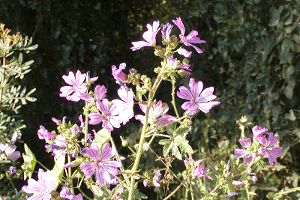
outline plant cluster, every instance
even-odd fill
[[[256,194],[248,188],[258,180],[256,174],[259,167],[275,164],[281,153],[282,149],[279,145],[277,137],[267,129],[259,126],[253,126],[251,138],[246,138],[244,133],[239,141],[242,148],[236,148],[231,156],[227,155],[222,161],[204,158],[194,160],[198,155],[189,143],[189,137],[192,121],[199,113],[209,113],[212,108],[220,104],[214,92],[214,87],[205,88],[202,81],[192,78],[192,68],[189,62],[194,50],[200,55],[204,50],[199,46],[206,42],[199,37],[197,30],[187,31],[182,20],[179,16],[170,23],[162,25],[157,21],[147,25],[147,29],[143,34],[143,40],[132,43],[131,51],[136,51],[140,49],[149,47],[154,49],[154,55],[161,59],[160,64],[152,69],[156,76],[152,78],[145,74],[141,74],[134,68],[127,69],[126,63],[122,63],[118,66],[112,65],[112,74],[119,88],[117,92],[118,98],[110,99],[108,89],[103,85],[96,84],[98,77],[91,77],[89,73],[83,73],[78,70],[62,77],[67,85],[60,88],[60,96],[71,102],[83,102],[82,115],[78,116],[78,122],[70,122],[66,116],[61,121],[55,118],[51,119],[57,126],[56,130],[50,131],[41,125],[37,133],[38,138],[45,141],[45,150],[53,155],[55,162],[53,169],[48,169],[36,160],[33,153],[25,144],[25,149],[23,169],[25,178],[29,178],[28,183],[21,188],[27,199],[103,199],[139,199],[148,197],[141,191],[142,187],[155,188],[157,195],[163,199],[169,199],[174,196],[180,199],[209,199],[228,198],[232,196],[245,197],[249,198]],[[131,152],[127,155],[120,155],[120,147],[116,146],[113,137],[114,131],[134,120],[140,121],[141,127],[139,132],[132,134],[139,134],[139,140],[137,144],[131,144],[121,135],[122,146]],[[171,87],[170,94],[171,104],[162,101],[157,94],[163,82],[169,83]],[[148,168],[142,164],[144,158],[153,159],[155,167]],[[188,86],[177,86],[181,77],[189,78]],[[32,175],[36,167],[36,161],[43,169],[39,167],[37,180]],[[175,162],[182,162],[183,169],[179,170],[172,167]],[[242,131],[245,127],[245,121],[240,119],[239,124]],[[182,188],[186,191],[176,196],[176,192]],[[177,104],[179,99],[182,103],[179,110]],[[160,147],[153,148],[156,144]]]
[[[32,60],[24,62],[23,59],[23,54],[31,51],[37,48],[37,45],[32,45],[32,41],[27,37],[23,37],[18,33],[12,34],[10,29],[5,28],[4,24],[0,24],[0,161],[1,165],[0,170],[0,180],[4,182],[8,182],[8,184],[1,184],[1,191],[5,191],[6,195],[10,190],[14,190],[14,186],[11,180],[16,175],[17,171],[13,163],[21,156],[19,151],[16,151],[16,140],[21,137],[21,130],[25,128],[25,125],[19,112],[22,106],[37,99],[31,96],[35,89],[27,90],[25,85],[21,81],[27,73],[31,71],[30,67],[33,62]]]

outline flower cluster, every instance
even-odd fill
[[[283,148],[278,146],[278,140],[276,136],[275,137],[273,133],[269,132],[267,128],[262,127],[258,126],[254,126],[252,129],[253,137],[253,143],[251,139],[252,138],[244,138],[239,140],[239,142],[243,148],[244,149],[235,149],[235,156],[238,158],[243,158],[245,163],[251,163],[254,159],[260,155],[264,158],[268,158],[268,162],[271,164],[277,162],[277,158],[281,156],[280,155],[282,149]]]
[[[85,188],[90,190],[97,199],[118,199],[127,198],[132,200],[137,193],[137,181],[142,181],[144,186],[152,186],[159,188],[169,184],[176,179],[182,181],[181,185],[190,187],[187,191],[194,187],[193,182],[207,182],[210,192],[215,193],[219,189],[223,187],[227,196],[237,195],[237,190],[247,185],[248,177],[256,179],[255,173],[248,173],[246,179],[243,174],[234,175],[234,171],[230,169],[230,162],[217,165],[213,168],[207,168],[210,159],[200,160],[195,161],[192,157],[194,151],[189,143],[187,135],[191,132],[191,125],[192,119],[198,112],[209,113],[212,108],[220,104],[214,92],[214,87],[204,88],[202,81],[190,77],[188,87],[180,86],[176,89],[178,77],[187,77],[193,74],[188,60],[192,55],[194,50],[200,54],[204,52],[200,44],[205,43],[198,35],[198,31],[194,30],[187,34],[182,20],[179,16],[171,22],[161,26],[159,21],[155,21],[151,24],[147,24],[147,29],[143,34],[143,40],[132,42],[131,50],[136,51],[146,47],[154,48],[154,54],[162,59],[160,66],[155,68],[156,78],[152,79],[146,75],[138,73],[136,69],[131,68],[127,71],[127,63],[122,63],[118,66],[112,65],[112,76],[118,87],[117,98],[111,99],[107,87],[97,84],[93,85],[99,77],[90,78],[89,73],[83,73],[78,70],[62,77],[67,85],[60,88],[60,96],[74,102],[84,101],[83,114],[79,118],[80,124],[74,124],[67,122],[65,117],[61,120],[53,119],[57,126],[57,131],[49,131],[41,125],[37,133],[39,139],[45,140],[47,151],[52,153],[56,161],[55,170],[45,172],[39,168],[38,181],[31,178],[28,181],[28,185],[23,187],[23,191],[33,195],[28,199],[50,199],[55,191],[60,188],[59,196],[64,199],[75,200],[83,199],[84,194],[74,195],[74,188],[80,189],[82,183],[86,184]],[[277,145],[278,139],[265,128],[256,126],[252,130],[254,139],[246,138],[238,140],[244,149],[235,149],[235,157],[244,159],[245,164],[252,163],[258,157],[268,158],[269,163],[275,163],[280,154],[282,148]],[[122,145],[132,152],[124,163],[121,162],[122,158],[118,153],[111,132],[127,124],[131,120],[139,121],[142,127],[138,144],[132,144],[122,137]],[[157,157],[155,161],[161,161],[165,167],[146,170],[139,165],[145,150]],[[172,106],[165,103],[158,98],[157,91],[163,81],[170,82],[172,86],[171,101]],[[176,159],[181,160],[185,157],[189,157],[183,161],[187,169],[178,176],[172,171],[172,162]],[[56,170],[66,174],[62,180],[45,177]],[[162,150],[160,154],[151,146],[154,141],[161,145]],[[185,101],[181,106],[182,110],[178,110],[176,104],[177,97]],[[162,44],[158,44],[158,37],[160,32]],[[103,127],[100,131],[95,131],[99,124]],[[176,27],[179,34],[171,34]],[[209,186],[216,184],[214,190]],[[94,129],[90,130],[90,125],[93,125]],[[62,157],[63,163],[58,162]],[[205,192],[208,195],[207,188]],[[139,173],[143,172],[144,176]]]

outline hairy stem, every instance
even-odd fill
[[[5,74],[5,68],[4,68],[6,61],[6,57],[4,56],[2,60],[2,66],[0,70],[1,70],[1,74],[0,72],[1,77],[0,78],[1,78],[0,85],[0,104],[1,106],[2,98],[4,84]]]
[[[179,113],[177,109],[175,97],[175,86],[176,80],[171,79],[173,80],[171,80],[172,86],[172,94],[171,92],[172,98],[171,104],[172,103],[177,119],[178,117],[179,119]]]
[[[147,106],[145,113],[145,118],[141,134],[138,148],[134,163],[131,169],[131,173],[132,175],[130,181],[129,193],[128,200],[132,200],[135,186],[135,179],[134,175],[137,171],[140,161],[143,151],[143,147],[145,140],[147,131],[149,114],[149,110],[152,105],[153,99],[156,92],[162,80],[162,72],[160,72],[160,73],[157,77],[150,91],[149,90]]]

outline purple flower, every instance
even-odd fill
[[[74,196],[71,192],[69,187],[64,186],[64,188],[63,186],[60,193],[60,197],[67,199],[72,199]]]
[[[126,124],[134,115],[133,107],[134,105],[134,94],[132,90],[126,87],[123,86],[122,85],[118,91],[118,94],[121,99],[122,100],[118,99],[112,100],[112,103],[117,106],[119,118],[122,122],[124,124]]]
[[[56,179],[46,172],[45,172],[41,169],[39,169],[38,174],[38,181],[35,180],[31,178],[28,180],[28,184],[27,186],[23,186],[22,188],[26,193],[33,194],[32,196],[27,199],[30,200],[50,200],[51,198],[51,192],[56,189],[57,183]]]
[[[89,94],[87,92],[80,94],[80,98],[83,100],[92,103],[90,102],[95,102],[99,100],[104,100],[102,99],[106,98],[107,88],[106,90],[105,86],[101,85],[97,85],[94,90],[94,98]]]
[[[156,36],[159,30],[159,21],[154,21],[152,27],[151,24],[147,24],[148,31],[147,29],[147,31],[143,33],[143,37],[145,41],[142,41],[132,42],[133,47],[131,47],[131,50],[134,51],[141,49],[142,47],[149,46],[154,46],[156,43]]]
[[[176,59],[178,58],[175,58],[172,56],[168,58],[167,61],[167,67],[173,69],[181,69],[183,70],[185,75],[191,75],[191,71],[190,67],[192,67],[188,64],[180,63],[181,62]]]
[[[174,24],[180,29],[181,34],[179,35],[181,42],[185,44],[187,46],[191,46],[199,53],[203,53],[203,50],[193,44],[198,44],[205,43],[205,41],[200,39],[201,38],[197,37],[198,33],[197,31],[193,30],[186,36],[185,35],[185,27],[180,17],[179,17],[175,19],[177,20],[173,20]]]
[[[199,162],[198,166],[195,168],[192,174],[192,176],[197,177],[201,177],[202,179],[202,177],[212,180],[212,179],[207,173],[208,169],[201,164],[202,160],[200,160],[196,162]]]
[[[109,144],[110,143],[106,143],[103,148],[102,152],[99,152],[98,146],[96,144],[92,144],[90,148],[85,148],[84,153],[89,157],[91,161],[89,162],[81,163],[80,168],[83,172],[86,178],[90,178],[94,173],[96,176],[96,180],[98,184],[100,187],[104,184],[112,184],[116,182],[116,178],[114,177],[119,174],[119,170],[118,169],[121,165],[119,162],[111,160],[114,155],[114,153],[111,148]]]
[[[39,139],[44,139],[47,143],[50,139],[51,141],[55,136],[53,133],[48,131],[44,126],[40,125],[38,132],[37,132]]]
[[[258,142],[263,146],[259,148],[259,152],[261,153],[264,158],[268,158],[268,160],[270,164],[278,162],[275,160],[280,156],[282,148],[276,145],[278,141],[277,137],[272,134],[274,133],[268,133],[268,139],[266,139],[266,136],[262,136],[257,138]]]
[[[155,171],[154,173],[153,182],[153,186],[157,188],[160,187],[160,183],[159,182],[161,179],[162,174],[158,171]]]
[[[102,122],[102,127],[108,129],[106,130],[112,131],[113,129],[113,127],[118,128],[120,128],[121,120],[119,116],[117,115],[119,114],[118,111],[119,111],[117,105],[112,102],[110,102],[106,99],[102,100],[104,101],[97,101],[96,103],[97,107],[101,113],[90,113],[89,116],[90,120],[89,123],[93,125],[100,124],[98,123]]]
[[[168,23],[164,25],[163,26],[161,31],[162,37],[162,38],[166,40],[170,40],[170,34],[173,27],[173,25],[169,23]]]
[[[67,152],[67,145],[65,136],[61,135],[57,135],[55,140],[54,141],[51,145],[51,151],[53,151],[54,157],[57,158],[61,156],[64,156]]]
[[[86,76],[85,72],[83,75],[79,70],[77,70],[76,75],[76,77],[73,72],[69,72],[68,76],[64,75],[62,77],[64,80],[69,86],[64,86],[60,88],[60,96],[62,97],[66,97],[67,100],[76,102],[80,100],[80,95],[85,92],[87,91],[86,84],[84,83]]]
[[[71,127],[70,131],[71,129],[71,133],[75,135],[79,133],[80,131],[80,127],[76,124],[75,124]]]
[[[159,126],[164,126],[169,124],[176,119],[175,118],[175,117],[165,114],[168,112],[169,108],[160,101],[159,101],[149,109],[148,116],[149,114],[148,120],[148,124],[152,124],[156,123],[158,127]],[[136,115],[135,118],[140,121],[144,124],[145,116],[143,115]],[[145,113],[146,113],[147,104],[139,104],[140,109]]]
[[[235,153],[234,151],[235,157],[239,158],[243,158],[244,159],[244,163],[249,163],[254,159],[256,158],[256,155],[249,150],[246,149],[249,149],[252,144],[252,142],[250,138],[246,138],[244,139],[240,139],[239,142],[244,149],[235,149]]]
[[[12,166],[10,166],[8,172],[11,174],[16,174],[17,170],[16,167]]]
[[[220,102],[216,101],[212,101],[217,98],[215,97],[217,96],[213,95],[214,89],[213,87],[210,87],[203,90],[203,84],[201,81],[197,81],[192,78],[191,78],[189,82],[189,89],[183,86],[179,87],[179,92],[178,90],[177,95],[178,97],[189,101],[184,103],[183,103],[181,107],[185,110],[191,115],[196,113],[200,110],[205,113],[208,113],[210,109],[214,106],[218,105]]]
[[[116,83],[120,84],[124,84],[127,77],[127,75],[121,70],[124,70],[126,67],[126,63],[122,63],[118,66],[120,67],[118,69],[114,64],[112,67],[112,74],[114,78],[116,81]]]
[[[20,152],[15,150],[17,147],[15,145],[11,144],[4,144],[0,143],[0,160],[5,159],[11,160],[12,161],[16,161],[17,159],[21,157]]]
[[[264,136],[264,134],[268,132],[268,129],[264,127],[261,127],[256,125],[256,127],[255,125],[252,129],[253,137],[256,141],[257,139],[258,138],[262,136]]]
[[[237,180],[233,180],[232,183],[234,186],[239,187],[243,186],[246,184],[244,182]]]

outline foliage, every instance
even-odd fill
[[[16,140],[21,137],[21,130],[26,127],[20,113],[21,107],[29,102],[37,100],[31,96],[35,89],[27,90],[25,85],[21,81],[27,73],[31,71],[30,67],[33,61],[23,61],[23,54],[26,54],[37,48],[37,45],[32,45],[32,40],[27,37],[23,37],[18,33],[12,34],[10,29],[5,28],[4,24],[0,24],[0,58],[1,62],[0,71],[0,136],[1,152],[0,150],[1,158],[1,181],[11,182],[7,185],[1,185],[1,193],[4,192],[8,194],[15,189],[11,179],[15,177],[16,172],[9,173],[9,166],[8,164],[13,162],[20,157],[15,145]],[[12,164],[11,167],[15,167]]]

